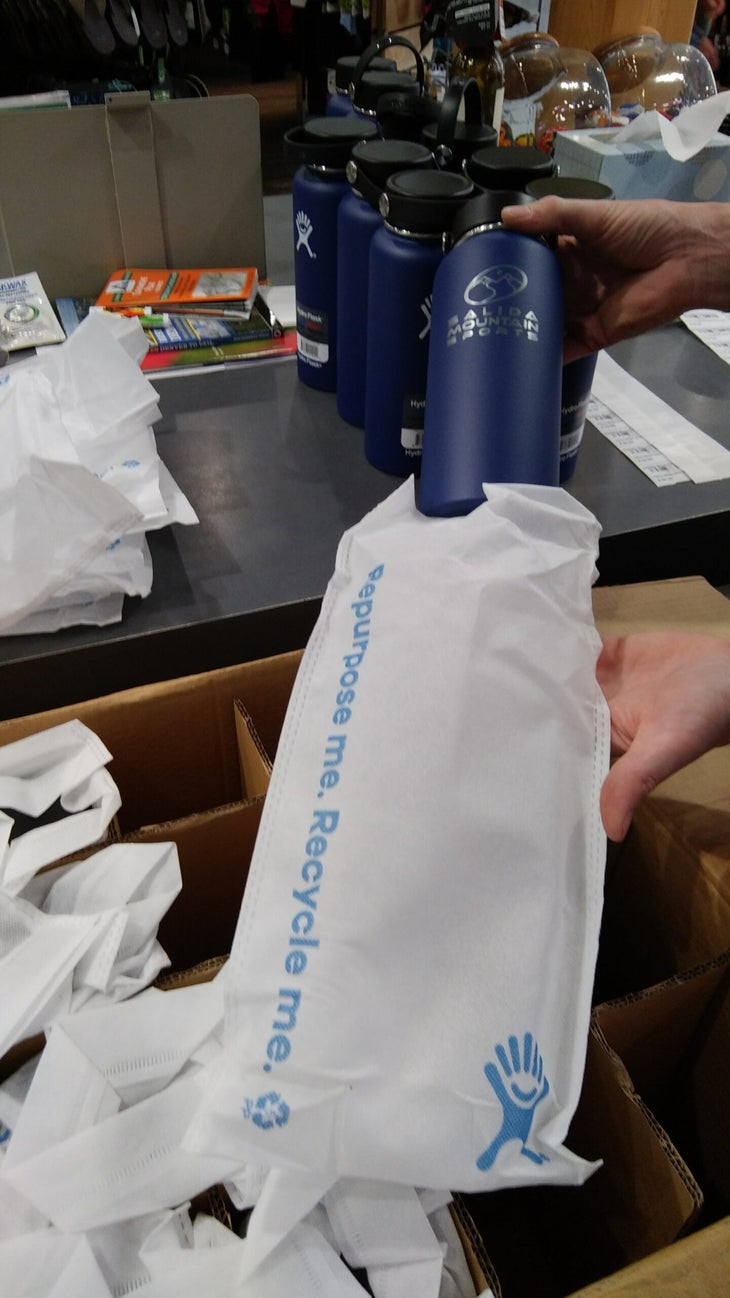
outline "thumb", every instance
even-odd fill
[[[584,237],[593,238],[605,216],[605,200],[566,199],[550,195],[536,202],[504,207],[500,217],[507,227],[533,234],[569,234],[579,238]]]
[[[660,782],[699,756],[708,745],[700,743],[696,735],[667,727],[661,723],[641,725],[627,750],[612,766],[604,781],[600,799],[602,820],[608,837],[615,841],[621,841],[628,831],[635,808]]]

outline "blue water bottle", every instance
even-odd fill
[[[349,88],[360,59],[360,55],[345,55],[336,61],[334,77],[334,93],[329,96],[325,110],[326,116],[346,116],[354,114],[355,108],[349,93]],[[395,74],[398,70],[395,60],[383,57],[373,57],[368,66],[372,72]]]
[[[433,154],[424,145],[396,139],[379,139],[356,144],[347,165],[347,176],[351,191],[341,200],[338,212],[337,404],[339,415],[356,426],[365,427],[366,362],[369,258],[371,238],[382,225],[379,203],[388,175],[408,169],[435,169]]]
[[[337,219],[339,204],[349,189],[345,171],[352,149],[360,140],[378,138],[376,122],[354,115],[343,117],[314,117],[285,134],[285,146],[303,162],[294,175],[292,190],[294,226],[294,270],[297,328],[297,365],[299,380],[313,388],[334,392],[337,385]]]
[[[436,120],[424,126],[420,141],[432,150],[439,166],[447,170],[462,171],[466,162],[475,151],[497,144],[497,130],[483,121],[481,96],[478,83],[475,78],[465,78],[453,77],[448,84]]]
[[[367,458],[375,467],[395,475],[419,474],[431,321],[431,298],[435,272],[443,256],[445,243],[457,213],[474,191],[466,177],[451,172],[410,170],[389,176],[379,205],[385,222],[372,236],[369,261],[364,450]]]
[[[575,472],[587,414],[598,357],[598,353],[593,353],[564,365],[562,383],[560,452],[560,484],[570,480]],[[527,185],[526,192],[535,199],[551,194],[561,197],[575,199],[612,200],[615,193],[608,185],[590,179],[555,176],[533,180]]]
[[[533,201],[524,192],[482,192],[463,207],[456,218],[452,234],[453,244],[438,268],[434,282],[421,473],[418,504],[424,514],[449,516],[468,513],[484,501],[483,483],[500,482],[558,485],[563,333],[563,301],[561,272],[555,253],[544,240],[506,229],[500,222],[502,206]]]

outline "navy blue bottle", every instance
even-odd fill
[[[558,485],[562,370],[563,316],[562,278],[557,257],[545,241],[506,229],[499,223],[503,205],[534,201],[524,194],[494,191],[477,195],[457,215],[452,234],[453,244],[438,268],[434,282],[422,463],[418,505],[423,514],[448,516],[468,513],[484,501],[483,483],[500,482]]]
[[[295,173],[292,189],[294,228],[294,270],[297,324],[297,365],[299,380],[314,388],[334,392],[337,385],[337,244],[339,203],[349,190],[345,172],[352,149],[360,140],[378,137],[376,122],[354,115],[343,117],[315,117],[284,134],[286,146],[304,163]]]
[[[394,475],[419,474],[431,323],[431,299],[434,276],[444,253],[445,242],[458,211],[474,191],[467,178],[450,172],[410,170],[389,177],[380,201],[384,224],[371,238],[369,265],[364,449],[367,458],[374,466]]]
[[[599,353],[593,353],[566,364],[563,369],[561,410],[560,467],[560,484],[569,481],[575,472]],[[550,194],[573,199],[613,200],[614,192],[608,185],[590,179],[555,176],[531,181],[526,190],[531,197],[538,199]]]
[[[382,225],[379,202],[387,177],[393,173],[407,169],[435,169],[433,154],[425,146],[408,141],[380,139],[357,144],[346,167],[350,191],[341,201],[338,213],[337,395],[337,408],[341,417],[356,426],[365,427],[365,410],[369,253],[372,236]]]

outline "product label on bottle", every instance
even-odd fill
[[[463,46],[471,46],[493,39],[499,25],[499,5],[497,0],[448,0],[445,13],[446,33]]]
[[[585,420],[583,420],[577,428],[567,434],[561,434],[560,441],[560,458],[561,462],[567,459],[577,451],[581,443],[583,435]]]
[[[328,315],[323,311],[306,307],[297,302],[296,306],[297,320],[297,350],[300,358],[315,365],[325,365],[330,357]]]
[[[542,101],[533,97],[521,99],[505,99],[502,110],[502,132],[503,138],[506,142],[524,147],[532,147],[536,146],[535,130],[538,113],[542,111]]]
[[[401,426],[401,445],[407,456],[411,456],[415,459],[420,457],[422,448],[425,410],[425,394],[409,394],[404,397]]]

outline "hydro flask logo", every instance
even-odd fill
[[[423,340],[429,333],[431,325],[432,296],[429,294],[420,305],[420,309],[425,319],[425,323],[418,335],[419,340]]]
[[[517,295],[527,287],[528,281],[527,275],[517,267],[509,265],[499,265],[482,271],[470,281],[464,293],[464,299],[468,304],[480,306],[504,301]]]
[[[296,216],[296,222],[297,240],[295,248],[295,254],[302,247],[305,249],[311,259],[316,259],[316,254],[311,249],[309,241],[313,232],[313,227],[310,219],[304,211],[300,210]]]

